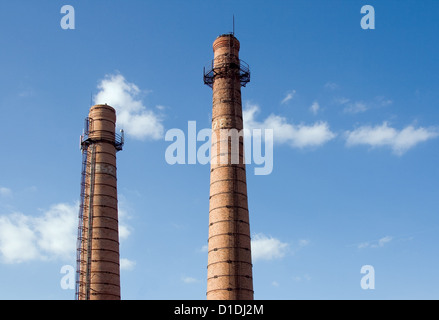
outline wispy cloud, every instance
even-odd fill
[[[384,124],[373,127],[369,126],[363,126],[351,131],[345,132],[346,144],[349,147],[357,145],[368,145],[372,147],[390,147],[394,154],[401,156],[410,149],[422,142],[435,138],[439,135],[439,130],[436,128],[424,128],[422,127],[416,128],[410,125],[401,130],[398,130],[389,126],[387,122],[382,123]]]
[[[338,89],[339,87],[339,85],[333,82],[327,82],[324,86],[324,88],[332,91]]]
[[[199,280],[195,278],[187,276],[184,276],[181,278],[182,282],[183,282],[187,284],[190,284],[199,282]]]
[[[21,98],[26,98],[31,97],[35,95],[35,93],[34,89],[30,88],[19,92],[18,95]]]
[[[357,247],[360,249],[367,248],[377,248],[382,247],[393,240],[393,237],[389,236],[386,236],[377,240],[360,243]]]
[[[383,107],[389,106],[393,104],[393,100],[387,98],[383,96],[379,96],[375,98],[377,105]]]
[[[127,222],[130,218],[128,211],[129,211],[129,205],[127,200],[124,194],[118,194],[118,208],[119,230],[119,239],[120,241],[124,240],[128,238],[132,232],[132,228]]]
[[[94,98],[95,104],[108,104],[115,108],[117,113],[117,125],[124,130],[127,135],[137,139],[142,140],[149,138],[155,140],[162,138],[164,131],[162,120],[159,115],[145,106],[140,98],[142,92],[136,84],[128,82],[121,73],[120,74],[107,75],[99,84],[98,87],[99,91]],[[159,106],[157,110],[163,110],[163,106]]]
[[[349,98],[343,97],[339,97],[334,99],[334,103],[337,105],[343,105],[347,104],[350,100]]]
[[[254,129],[273,129],[274,135],[274,142],[282,144],[284,143],[296,148],[316,147],[322,145],[335,138],[336,134],[330,130],[328,123],[320,121],[311,125],[297,124],[290,124],[285,117],[272,114],[262,122],[256,121],[256,116],[260,109],[259,106],[247,104],[243,112],[244,128],[251,130]]]
[[[8,197],[12,196],[12,190],[8,188],[4,187],[0,187],[0,196],[3,197]]]
[[[343,111],[346,113],[354,114],[366,112],[369,108],[369,107],[366,103],[359,101],[361,102],[356,101],[358,102],[347,102],[345,107]]]
[[[319,113],[320,107],[320,106],[318,102],[316,101],[310,106],[309,110],[315,115],[317,115],[318,111]]]
[[[118,215],[119,223],[118,230],[119,240],[122,244],[131,234],[133,229],[132,226],[126,222],[131,218],[129,214],[130,209],[129,202],[126,198],[124,194],[118,194]],[[134,269],[136,264],[136,261],[125,258],[120,258],[120,269],[126,271],[130,271]]]
[[[285,104],[289,101],[293,99],[296,93],[296,90],[292,90],[288,92],[287,92],[286,96],[284,98],[281,102],[281,104]]]
[[[309,281],[311,280],[311,276],[309,274],[305,274],[301,276],[293,276],[292,279],[293,281],[298,282],[305,281]]]
[[[366,102],[361,100],[354,101],[348,98],[344,97],[335,98],[334,102],[338,105],[343,106],[343,112],[346,114],[356,114],[363,113],[371,109],[375,109],[389,106],[393,104],[393,100],[387,98],[383,96],[379,96]]]

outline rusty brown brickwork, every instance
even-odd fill
[[[97,105],[90,108],[89,119],[89,131],[88,140],[90,144],[85,152],[88,152],[87,159],[84,205],[82,227],[81,256],[79,282],[79,292],[78,299],[83,300],[120,300],[120,279],[118,221],[117,183],[116,166],[115,130],[116,116],[115,110],[107,105]]]
[[[209,235],[208,244],[207,299],[212,300],[253,300],[253,288],[250,232],[246,178],[246,169],[244,161],[244,146],[243,137],[239,138],[239,162],[232,161],[232,140],[224,132],[231,129],[243,130],[241,91],[240,66],[239,52],[240,43],[231,33],[217,37],[213,44],[214,56],[212,79],[213,98],[212,121],[212,154],[210,182]],[[225,149],[223,143],[227,143]]]

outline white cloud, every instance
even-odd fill
[[[199,282],[199,280],[195,278],[186,276],[182,277],[181,279],[184,283],[189,284]]]
[[[348,98],[344,97],[339,98],[335,99],[335,103],[340,104],[338,105],[344,106],[343,112],[345,113],[352,114],[362,113],[367,111],[370,107],[369,105],[362,101],[352,101]]]
[[[319,111],[320,109],[320,106],[318,102],[316,101],[311,105],[310,110],[315,116]]]
[[[385,236],[385,237],[379,239],[379,240],[364,242],[359,244],[358,247],[359,249],[366,248],[375,248],[382,247],[386,244],[393,240],[393,237],[389,236]]]
[[[325,122],[317,122],[312,125],[307,125],[301,124],[297,125],[288,123],[286,118],[272,114],[262,122],[256,121],[255,116],[260,110],[257,105],[249,105],[248,103],[243,112],[244,128],[249,130],[256,129],[274,129],[274,141],[281,144],[284,143],[297,148],[314,147],[319,146],[335,138],[336,134],[329,129],[329,125]]]
[[[69,258],[75,252],[77,235],[76,234],[78,220],[77,216],[78,212],[77,206],[73,206],[66,204],[56,204],[49,209],[44,215],[43,217],[35,218],[34,223],[35,229],[38,239],[38,244],[39,248],[53,256],[64,258]]]
[[[378,240],[378,247],[382,247],[387,243],[391,241],[392,241],[393,238],[390,236],[386,236]]]
[[[20,263],[35,260],[46,260],[57,259],[70,260],[75,257],[76,251],[78,220],[78,204],[73,205],[61,203],[52,206],[40,216],[36,217],[19,213],[15,213],[8,215],[0,215],[0,261],[9,264]],[[121,240],[126,238],[130,235],[129,227],[123,224],[119,226],[119,233]],[[121,259],[121,269],[130,270],[134,267],[135,262],[125,259]],[[126,213],[121,209],[121,216],[125,217]]]
[[[118,197],[119,201],[118,202],[118,220],[119,224],[118,227],[119,241],[122,242],[130,236],[132,229],[129,225],[124,222],[132,217],[128,213],[129,209],[130,210],[127,199],[123,194],[119,194]],[[136,262],[132,260],[125,258],[120,258],[120,270],[126,271],[130,271],[134,269]]]
[[[21,213],[16,213],[5,216],[0,216],[0,257],[3,262],[8,263],[20,263],[32,260],[42,260],[58,258],[65,259],[71,258],[75,255],[77,219],[77,205],[57,204],[53,206],[40,217],[27,216]]]
[[[304,276],[294,276],[293,275],[292,280],[296,282],[306,281],[310,281],[311,279],[311,277],[307,274],[302,275]]]
[[[99,83],[98,87],[99,91],[94,98],[95,104],[108,104],[115,108],[117,113],[117,125],[124,130],[126,134],[137,139],[143,140],[149,138],[156,140],[161,139],[164,133],[164,128],[159,115],[147,109],[139,98],[141,91],[134,83],[128,83],[122,74],[108,75]],[[162,105],[158,109],[163,109]]]
[[[389,126],[385,121],[382,125],[373,127],[367,126],[363,126],[352,131],[348,131],[345,133],[347,146],[363,145],[368,145],[372,147],[384,147],[382,146],[390,147],[396,155],[401,155],[418,144],[438,136],[439,132],[437,128],[415,128],[410,125],[399,131]]]
[[[12,194],[12,190],[8,188],[4,187],[0,187],[0,196],[6,197],[10,197]]]
[[[3,262],[8,263],[19,263],[38,258],[40,254],[36,242],[36,235],[30,224],[30,218],[20,213],[16,213],[8,216],[0,216],[0,257]]]
[[[122,224],[119,224],[119,238],[120,240],[124,240],[124,239],[128,238],[131,233],[130,227],[126,225]]]
[[[377,98],[376,96],[376,100],[379,106],[384,107],[388,106],[393,104],[393,100],[386,98],[382,96],[378,96]]]
[[[128,271],[133,270],[136,264],[136,262],[125,258],[121,258],[120,261],[120,270],[123,270]]]
[[[344,97],[340,97],[335,99],[334,98],[334,102],[339,105],[343,105],[348,103],[351,100],[348,98]]]
[[[130,219],[130,215],[129,217],[127,210],[125,208],[127,205],[127,201],[124,195],[119,193],[118,198],[119,198],[118,205],[118,214],[119,224],[118,228],[119,238],[120,241],[127,239],[131,234],[132,230],[131,226],[125,223],[125,221]]]
[[[253,261],[260,260],[268,260],[279,259],[284,257],[287,251],[289,245],[286,243],[284,243],[277,239],[272,237],[268,237],[263,234],[257,234],[253,236],[251,241],[252,259]]]
[[[287,93],[285,97],[281,102],[281,104],[284,104],[291,100],[292,100],[296,93],[296,90],[292,90],[288,92]]]
[[[326,89],[332,90],[331,91],[339,88],[339,85],[333,82],[327,82],[324,86],[325,90]]]
[[[301,248],[302,248],[309,245],[310,243],[310,241],[306,239],[302,239],[298,241],[298,247]]]
[[[371,109],[375,109],[389,106],[393,104],[393,101],[383,96],[377,96],[372,100],[367,102],[361,101],[352,101],[345,97],[335,99],[335,103],[339,105],[344,106],[343,112],[349,114],[356,114],[363,113]]]
[[[370,108],[363,102],[354,102],[350,103],[347,103],[347,106],[345,107],[343,111],[346,113],[356,114],[358,113],[362,113],[368,110]]]

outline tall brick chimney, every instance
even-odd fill
[[[253,288],[250,232],[246,178],[246,168],[244,160],[244,140],[242,135],[234,136],[228,133],[235,131],[242,132],[243,126],[241,92],[241,86],[245,86],[250,80],[250,72],[247,64],[239,59],[240,43],[233,34],[225,34],[218,37],[213,43],[214,59],[210,65],[204,69],[204,83],[213,88],[212,133],[212,152],[210,182],[210,194],[207,284],[207,300],[253,300]]]
[[[116,113],[114,109],[107,105],[95,105],[90,109],[89,116],[86,120],[85,132],[81,137],[81,147],[83,154],[83,167],[81,189],[81,198],[78,235],[76,299],[81,300],[120,300],[120,271],[118,221],[117,181],[116,168],[116,152],[122,149],[123,137],[115,134]]]

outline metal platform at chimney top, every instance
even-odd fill
[[[86,151],[89,145],[93,143],[101,141],[105,141],[114,144],[115,147],[117,152],[123,150],[124,142],[124,131],[120,129],[120,134],[115,133],[115,135],[114,136],[110,134],[101,133],[100,136],[101,135],[100,139],[96,140],[97,139],[92,139],[89,135],[89,119],[88,116],[85,120],[85,125],[83,134],[80,137],[80,148],[82,152]]]
[[[203,74],[204,84],[205,84],[212,88],[214,81],[216,77],[224,77],[232,73],[239,73],[239,77],[241,86],[245,87],[250,81],[250,69],[248,64],[244,60],[239,60],[239,65],[233,62],[219,63],[219,64],[214,62],[215,60],[210,61],[203,69]]]

